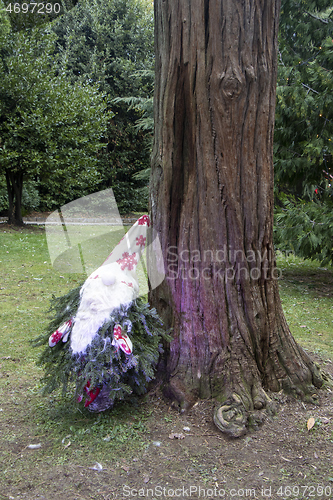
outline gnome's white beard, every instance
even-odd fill
[[[74,319],[74,325],[71,334],[71,348],[74,354],[84,353],[87,347],[92,341],[97,334],[99,329],[104,323],[108,321],[114,309],[118,309],[122,305],[128,305],[138,296],[138,285],[136,280],[130,273],[123,272],[117,262],[99,267],[85,282],[80,291],[81,298],[79,307],[76,315]]]

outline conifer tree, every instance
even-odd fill
[[[123,212],[147,209],[147,197],[136,191],[148,182],[133,177],[136,173],[149,167],[150,157],[150,135],[143,128],[137,129],[137,120],[143,118],[144,112],[136,105],[129,109],[128,104],[116,99],[132,97],[144,101],[152,95],[153,81],[151,75],[154,65],[153,42],[153,14],[151,4],[145,0],[117,0],[113,1],[85,0],[78,3],[75,8],[54,23],[53,28],[57,35],[59,48],[68,77],[74,81],[85,79],[98,84],[100,90],[108,95],[108,103],[115,115],[108,128],[108,133],[105,139],[107,147],[101,158],[100,168],[101,176],[100,190],[112,186],[116,197],[119,209]]]
[[[282,249],[291,248],[298,254],[306,258],[315,258],[325,263],[333,262],[333,250],[332,246],[333,234],[333,106],[333,11],[330,1],[322,0],[299,2],[292,0],[282,0],[279,40],[279,63],[274,151],[275,155],[275,191],[277,206],[275,233],[275,244]]]

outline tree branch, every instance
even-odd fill
[[[322,22],[322,23],[327,24],[330,22],[326,19],[321,18],[307,11],[305,11],[306,14],[315,19]]]
[[[313,89],[307,85],[303,83],[302,82],[302,86],[308,89],[308,92],[311,91],[317,94],[319,94],[319,92]]]

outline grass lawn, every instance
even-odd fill
[[[323,268],[316,262],[302,260],[291,255],[287,258],[278,253],[277,260],[277,265],[281,270],[282,278],[280,282],[280,294],[286,318],[292,333],[296,340],[305,348],[320,355],[324,359],[328,358],[333,360],[333,267]]]
[[[129,456],[131,460],[147,446],[146,423],[150,416],[149,405],[119,405],[114,411],[94,415],[83,409],[75,408],[58,393],[43,398],[40,394],[41,388],[39,381],[42,371],[35,363],[39,354],[38,349],[30,347],[29,341],[43,332],[48,322],[47,312],[52,295],[60,296],[84,281],[86,275],[57,272],[50,264],[44,228],[28,226],[19,230],[0,225],[0,296],[1,300],[0,357],[0,460],[2,471],[0,483],[14,486],[20,484],[23,476],[27,480],[29,468],[40,472],[40,485],[44,480],[43,472],[46,466],[50,467],[76,463],[83,469],[98,467],[97,463],[109,464],[110,468],[122,463]],[[282,269],[281,296],[286,317],[295,338],[305,348],[320,355],[324,360],[333,360],[333,268],[322,269],[318,264],[280,255],[278,259],[278,266]],[[37,454],[28,445],[38,445],[42,442],[44,447]],[[0,486],[0,499],[17,497],[1,497],[3,490]],[[68,498],[86,498],[82,495]]]
[[[8,411],[12,414],[13,430],[0,431],[0,436],[15,445],[23,434],[27,440],[27,445],[39,442],[42,436],[47,436],[48,446],[47,454],[43,458],[55,464],[65,463],[72,455],[71,450],[74,443],[79,443],[74,456],[91,465],[123,446],[125,441],[132,444],[126,447],[129,454],[144,445],[145,435],[145,410],[124,405],[110,414],[101,414],[97,416],[84,410],[73,409],[70,401],[65,402],[60,394],[53,394],[48,397],[41,397],[41,388],[39,381],[42,371],[36,364],[40,350],[32,347],[29,342],[43,332],[49,321],[47,313],[52,295],[60,296],[84,281],[86,274],[66,274],[55,271],[51,266],[44,229],[39,227],[27,227],[23,229],[4,229],[0,225],[0,291],[1,305],[0,316],[1,320],[0,337],[0,423],[5,419],[8,423]],[[13,481],[20,481],[20,460],[4,469],[4,474],[13,475]],[[10,451],[0,444],[0,465],[6,464]],[[1,404],[4,400],[11,403],[4,414]],[[26,457],[36,466],[34,455]]]

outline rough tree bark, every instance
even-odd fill
[[[273,141],[279,0],[155,0],[155,41],[156,63],[155,104],[155,132],[150,193],[150,206],[152,226],[159,234],[167,279],[151,293],[150,300],[174,332],[174,338],[166,354],[164,370],[168,394],[185,407],[198,398],[217,397],[223,404],[215,410],[214,421],[221,430],[233,436],[245,434],[250,413],[265,408],[270,401],[263,388],[277,391],[284,389],[301,396],[309,395],[323,383],[315,364],[293,338],[284,317],[279,296],[273,241]]]

